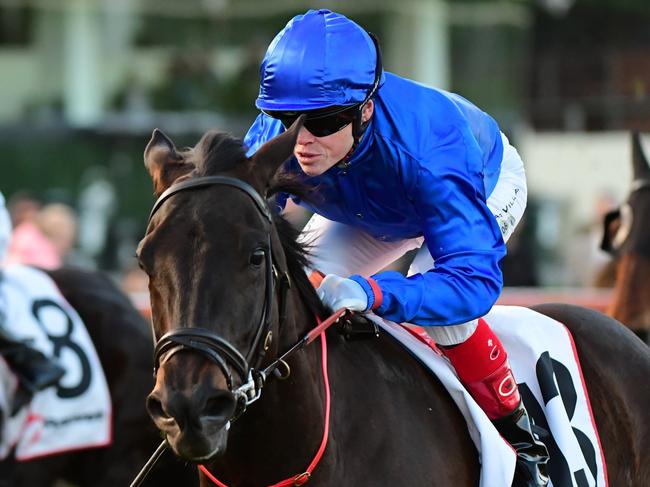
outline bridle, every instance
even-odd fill
[[[160,366],[181,350],[189,350],[199,353],[217,365],[226,379],[229,391],[236,397],[237,405],[231,421],[240,416],[246,408],[260,397],[262,388],[269,373],[276,369],[283,361],[277,360],[263,370],[252,367],[262,360],[269,348],[272,338],[272,307],[276,283],[280,282],[279,293],[280,321],[284,318],[286,298],[286,292],[290,285],[289,275],[285,272],[280,275],[274,262],[271,235],[272,216],[267,204],[259,193],[250,185],[242,180],[226,176],[205,176],[186,180],[172,185],[159,196],[150,213],[149,221],[168,199],[180,192],[199,189],[217,185],[228,186],[241,190],[251,199],[260,213],[269,224],[268,237],[268,246],[264,251],[266,281],[265,299],[260,322],[249,350],[245,356],[227,340],[210,330],[197,327],[183,327],[172,330],[163,335],[156,343],[154,354],[154,377]],[[230,370],[233,369],[239,380],[239,387],[233,390],[235,383]]]
[[[154,376],[162,364],[179,351],[188,350],[199,353],[216,364],[225,375],[230,392],[236,397],[237,405],[229,423],[243,414],[247,407],[260,398],[262,389],[269,375],[274,372],[282,377],[288,377],[290,369],[285,360],[291,355],[321,336],[323,341],[323,355],[324,379],[326,386],[326,413],[323,437],[316,455],[305,471],[274,486],[302,485],[309,479],[313,470],[321,459],[327,443],[329,423],[329,400],[330,396],[326,370],[326,349],[324,332],[341,318],[346,310],[340,309],[323,321],[316,317],[317,324],[284,353],[264,368],[255,368],[250,364],[261,363],[270,345],[271,337],[273,296],[277,286],[278,294],[278,323],[284,323],[286,311],[286,294],[291,285],[288,272],[279,273],[274,261],[271,243],[272,215],[262,196],[249,184],[239,179],[225,176],[204,176],[183,181],[172,185],[159,196],[150,213],[148,222],[168,198],[182,191],[220,185],[237,188],[248,195],[264,218],[269,222],[268,247],[265,251],[266,275],[266,289],[264,306],[259,325],[250,349],[245,357],[229,342],[211,330],[191,327],[173,329],[161,337],[156,344],[154,354]],[[131,487],[139,487],[167,448],[167,441],[164,439],[133,481]],[[233,391],[233,380],[229,367],[235,370],[242,384]],[[216,485],[222,485],[203,466],[199,467]],[[280,367],[284,367],[284,373],[278,374]]]
[[[620,218],[622,213],[622,205],[605,214],[603,224],[603,236],[600,245],[600,249],[613,256],[619,256],[622,245],[614,246],[611,239],[609,237],[608,229],[612,222]],[[628,197],[628,201],[636,193],[646,190],[650,190],[650,179],[646,178],[637,178],[632,181]],[[638,251],[643,254],[647,254],[647,250],[643,247],[638,249],[632,249]]]

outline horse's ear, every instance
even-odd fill
[[[173,142],[163,132],[156,128],[153,132],[151,138],[144,151],[144,160],[145,166],[152,178],[155,193],[157,197],[174,182],[178,178],[190,172],[194,167],[194,165],[185,161],[183,157],[177,150]]]
[[[644,179],[650,179],[650,166],[646,157],[642,146],[640,133],[636,131],[632,133],[632,153],[633,173],[633,177],[635,180]]]
[[[293,153],[299,131],[303,126],[305,115],[301,115],[286,131],[278,135],[261,146],[251,158],[255,164],[256,170],[260,172],[266,183],[271,179],[278,169]]]

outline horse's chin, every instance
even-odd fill
[[[173,438],[168,437],[168,442],[176,454],[182,459],[196,463],[203,463],[216,457],[224,453],[226,449],[228,437],[228,429],[225,427],[209,435],[202,435],[181,433]]]

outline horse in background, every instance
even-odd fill
[[[305,273],[306,256],[288,222],[270,212],[265,199],[277,191],[296,192],[274,176],[279,167],[291,155],[302,120],[263,146],[249,159],[240,141],[219,132],[207,132],[194,148],[181,151],[157,129],[145,151],[145,162],[158,198],[137,253],[140,264],[149,276],[153,329],[156,341],[156,384],[146,403],[151,416],[177,456],[204,466],[199,471],[202,487],[212,485],[212,472],[228,487],[265,485],[287,478],[285,485],[309,485],[438,486],[470,487],[478,484],[480,462],[463,417],[443,385],[389,337],[351,341],[332,327],[321,337],[328,345],[300,347],[307,337],[315,338],[321,332],[316,323],[327,315]],[[614,319],[584,308],[567,305],[545,305],[537,310],[565,324],[572,332],[600,434],[611,485],[646,487],[650,472],[647,451],[650,429],[646,407],[650,402],[650,351]],[[287,380],[279,382],[271,370]]]
[[[111,487],[128,485],[159,442],[159,437],[152,426],[144,406],[146,396],[152,386],[151,367],[151,353],[152,341],[149,326],[127,297],[107,276],[98,272],[64,268],[46,272],[54,281],[65,298],[80,315],[93,342],[103,368],[112,399],[112,441],[109,446],[65,453],[19,462],[10,457],[0,463],[0,487],[49,487],[62,480],[79,487]],[[150,485],[167,486],[190,486],[195,484],[193,472],[170,455],[152,474]]]
[[[607,311],[609,315],[626,325],[650,345],[650,171],[650,165],[643,149],[641,135],[635,131],[632,135],[632,153],[633,179],[629,195],[624,205],[604,216],[604,232],[601,248],[613,254],[615,269],[615,278],[613,299]]]

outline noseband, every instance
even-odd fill
[[[200,354],[217,365],[225,376],[229,390],[236,396],[238,405],[235,417],[239,416],[247,406],[259,398],[265,378],[264,372],[252,368],[251,364],[262,359],[270,344],[272,320],[272,308],[275,285],[278,275],[276,268],[273,263],[271,241],[271,231],[269,227],[268,238],[268,247],[265,251],[266,283],[265,299],[260,322],[250,349],[245,357],[229,342],[211,330],[195,327],[183,327],[172,330],[162,336],[156,344],[154,354],[154,377],[160,366],[181,350],[190,350]],[[249,196],[262,216],[272,225],[272,216],[267,204],[259,193],[247,183],[239,179],[223,176],[204,176],[183,181],[172,185],[162,193],[155,203],[149,215],[149,222],[165,201],[179,192],[198,189],[217,185],[235,187]],[[284,303],[284,294],[288,285],[288,276],[285,272],[282,280],[281,299]],[[237,390],[233,390],[233,379],[231,369],[238,375],[240,386]]]

